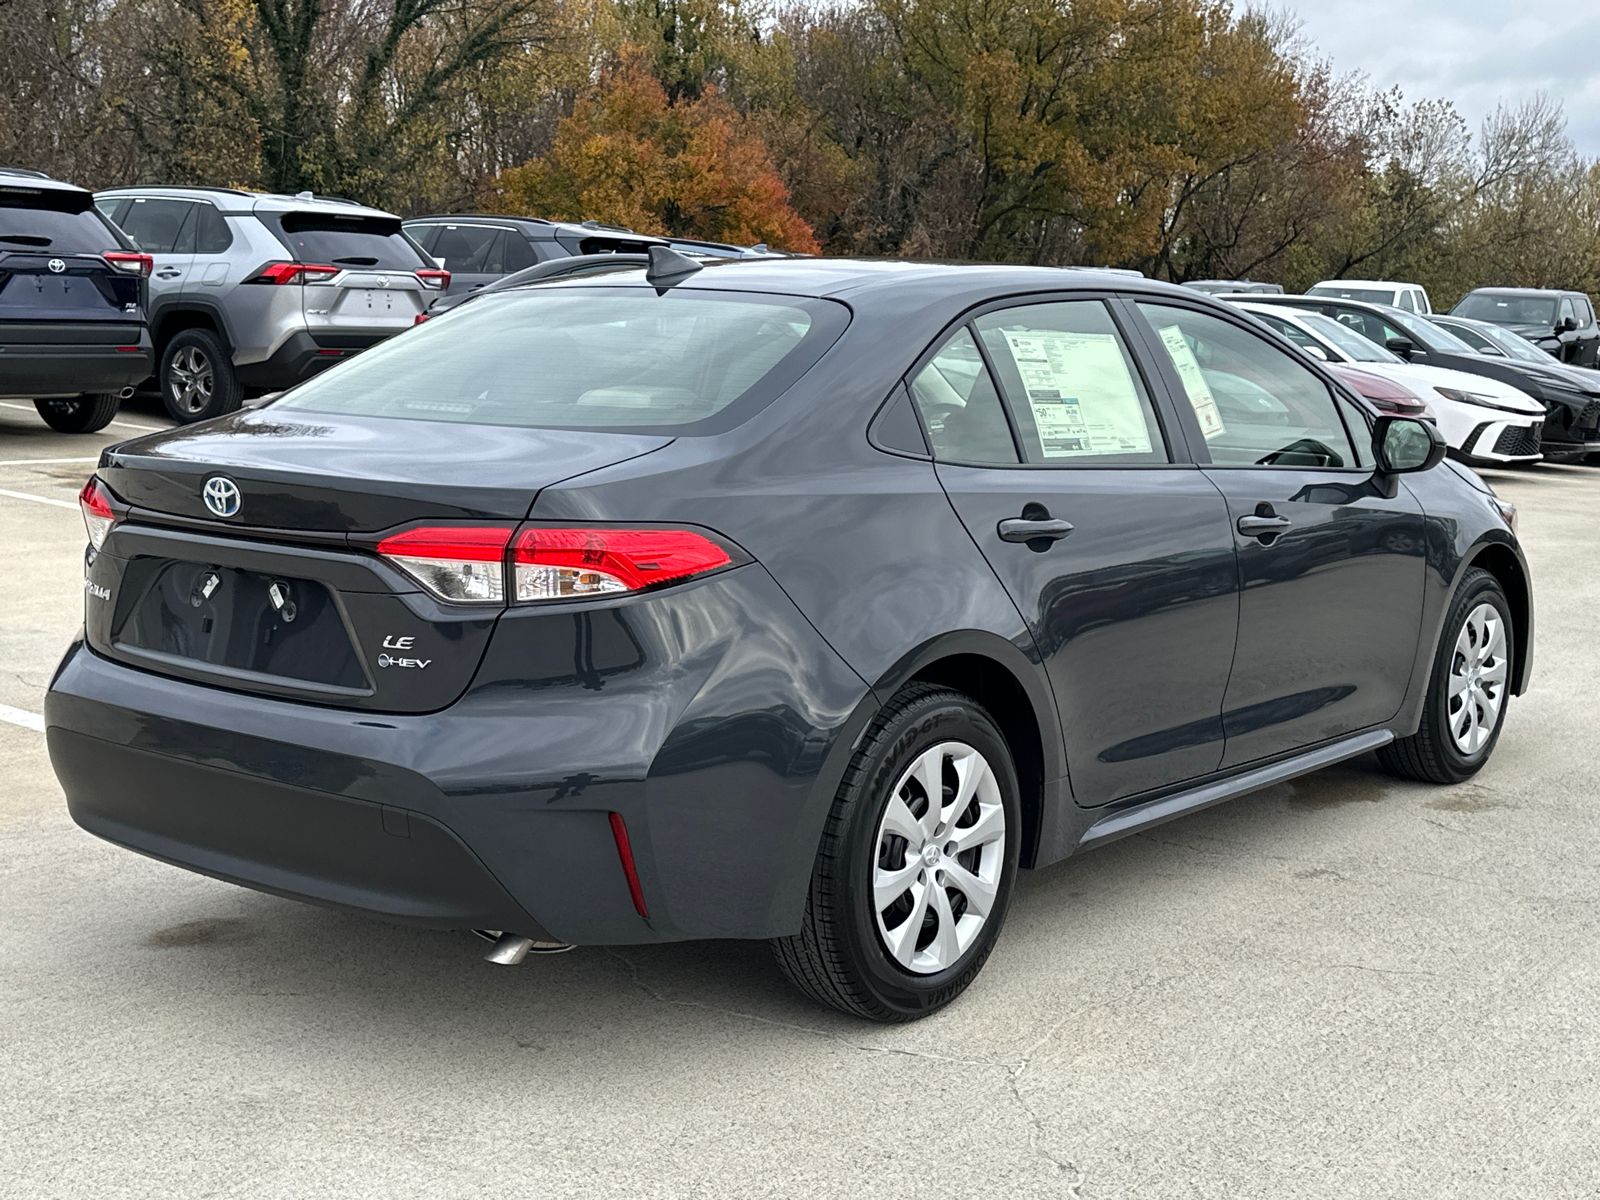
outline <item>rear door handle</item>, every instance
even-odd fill
[[[1274,536],[1289,528],[1292,523],[1288,518],[1281,516],[1248,515],[1238,518],[1237,528],[1241,534],[1250,537],[1261,538]]]
[[[1001,540],[1013,543],[1026,543],[1038,540],[1053,542],[1065,538],[1074,531],[1074,526],[1065,520],[1049,518],[1043,519],[1012,518],[1001,520],[998,524],[998,533]]]

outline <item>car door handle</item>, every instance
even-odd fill
[[[1038,540],[1053,542],[1065,538],[1074,531],[1074,526],[1065,520],[1049,518],[1043,519],[1012,518],[1001,520],[998,524],[998,533],[1001,540],[1013,543],[1026,543]]]
[[[165,279],[174,278],[181,275],[181,270],[173,268],[165,268],[156,272],[157,277]]]
[[[1287,517],[1273,515],[1249,515],[1238,518],[1237,528],[1241,534],[1249,537],[1262,538],[1271,537],[1281,533],[1290,527],[1292,523]]]

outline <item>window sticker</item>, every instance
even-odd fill
[[[1020,331],[1002,330],[1023,383],[1041,443],[1042,456],[1048,459],[1096,455],[1147,454],[1152,448],[1140,398],[1114,334],[1042,330]]]
[[[1209,441],[1226,433],[1218,407],[1194,355],[1178,324],[1160,327],[1159,335],[1167,349],[1197,417],[1204,438]]]

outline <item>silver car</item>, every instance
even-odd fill
[[[155,260],[150,282],[149,321],[157,357],[156,379],[168,411],[179,421],[196,421],[237,409],[246,392],[286,388],[410,326],[448,284],[449,276],[404,233],[398,216],[346,201],[310,195],[284,196],[208,187],[129,187],[97,192],[94,204]]]

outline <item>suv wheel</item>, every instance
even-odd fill
[[[1463,578],[1450,609],[1439,644],[1418,732],[1377,751],[1381,764],[1392,773],[1407,779],[1444,784],[1460,783],[1478,773],[1493,752],[1505,717],[1511,679],[1513,637],[1509,605],[1498,581],[1486,571],[1473,568]]]
[[[939,1010],[963,992],[982,969],[1003,925],[1017,866],[1021,829],[1017,779],[1008,746],[990,715],[966,694],[919,683],[900,692],[873,721],[840,786],[817,857],[800,934],[772,942],[777,961],[789,979],[812,998],[849,1014],[892,1023],[919,1018]]]
[[[203,420],[237,410],[242,400],[242,391],[236,379],[230,356],[218,336],[209,330],[196,328],[182,331],[173,337],[163,352],[160,367],[161,394],[167,411],[177,422],[188,423]]]
[[[35,406],[43,420],[54,430],[65,433],[93,433],[105,428],[116,416],[120,408],[120,399],[116,393],[95,393],[69,399],[35,400]]]

